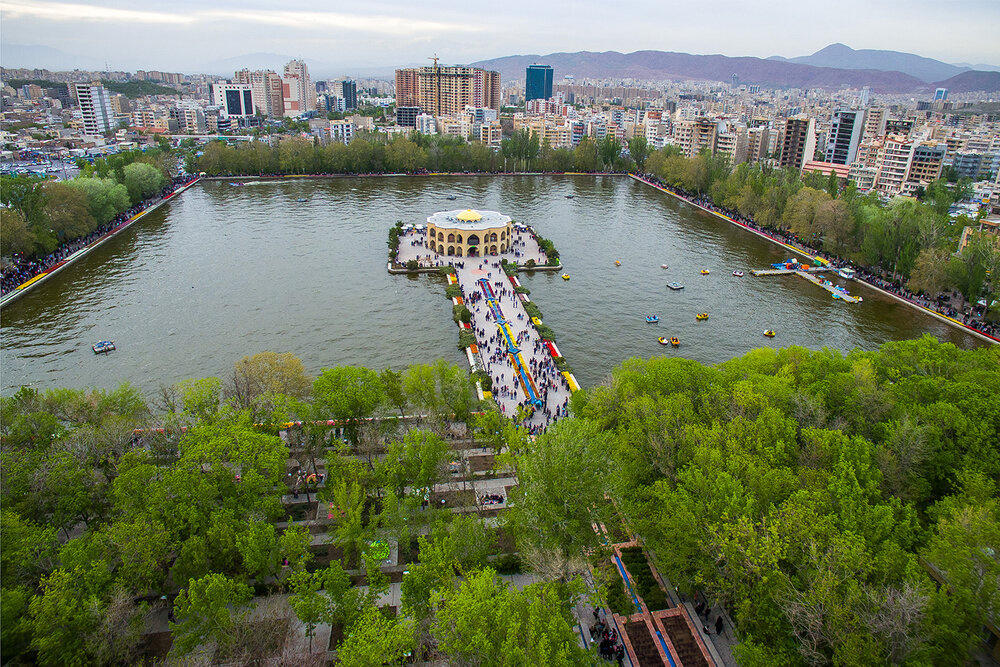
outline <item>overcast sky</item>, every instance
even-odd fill
[[[233,0],[150,2],[0,0],[0,43],[45,46],[87,58],[87,63],[108,63],[111,69],[154,69],[189,72],[208,71],[209,64],[246,54],[262,52],[304,57],[347,73],[426,62],[436,52],[444,63],[466,63],[505,55],[612,50],[627,52],[644,49],[736,56],[807,55],[835,41],[857,49],[868,48],[904,51],[949,62],[1000,64],[1000,0],[843,0],[835,2],[808,0],[771,0],[767,3],[742,0],[638,0],[633,2],[514,0],[492,3],[433,0],[326,2]],[[23,63],[1,62],[5,66],[19,66]]]

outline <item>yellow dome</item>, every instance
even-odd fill
[[[458,215],[457,218],[459,221],[466,222],[473,222],[478,221],[482,219],[482,215],[478,212],[471,209],[468,209]]]

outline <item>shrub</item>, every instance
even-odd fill
[[[541,312],[537,305],[532,301],[524,303],[525,310],[529,317],[536,317],[541,320],[543,317]]]
[[[528,259],[526,263],[525,262],[525,267],[530,270],[530,269],[534,269],[536,266],[536,261],[532,258],[533,259]]]
[[[557,369],[561,372],[573,372],[571,367],[564,357],[554,357],[554,363]]]
[[[627,616],[635,612],[634,604],[630,601],[625,589],[624,582],[616,572],[612,572],[605,589],[607,604],[613,612],[622,616]]]
[[[406,268],[411,271],[417,270],[419,267],[417,260],[411,259],[406,262]]]
[[[475,380],[479,381],[483,391],[492,391],[492,378],[486,371],[478,370],[472,374],[474,382]]]
[[[447,286],[445,291],[448,298],[456,298],[461,297],[461,287],[457,284],[451,284]]]
[[[471,313],[464,304],[457,304],[453,306],[453,318],[456,323],[471,323]]]
[[[507,575],[522,573],[523,565],[519,554],[505,554],[495,559],[491,564],[498,574]]]
[[[506,275],[511,276],[517,274],[518,268],[516,264],[503,259],[501,265]]]
[[[548,326],[544,324],[540,324],[535,327],[540,336],[544,339],[551,340],[556,340],[554,333]]]
[[[469,330],[463,329],[459,334],[458,345],[459,349],[464,349],[476,343],[475,335]]]
[[[454,273],[454,268],[451,266],[443,266],[439,268],[439,273],[443,276],[447,276]]]
[[[518,285],[520,286],[515,287],[515,293],[520,294],[530,295],[530,289],[522,285]]]

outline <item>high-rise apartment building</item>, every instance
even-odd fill
[[[855,159],[864,128],[864,115],[863,111],[838,109],[833,115],[831,130],[827,139],[825,157],[826,162],[845,165],[850,165]]]
[[[914,187],[927,184],[938,179],[942,172],[944,159],[947,151],[946,144],[934,142],[922,142],[914,146],[910,162],[907,178],[907,182],[913,183]]]
[[[341,83],[342,98],[345,104],[345,109],[350,110],[357,109],[357,88],[356,83],[352,80],[346,80]]]
[[[812,160],[816,144],[815,119],[800,115],[791,117],[786,120],[779,161],[779,167],[793,167],[801,172],[802,168],[806,161]]]
[[[939,100],[943,101],[947,100],[948,92],[948,88],[937,88],[934,95],[934,102]]]
[[[541,99],[546,100],[552,97],[553,83],[553,69],[550,65],[536,64],[530,64],[526,70],[526,75],[525,98],[527,102],[536,99]]]
[[[463,66],[429,66],[425,67],[396,70],[396,107],[419,107],[425,112],[435,116],[459,114],[463,112],[466,106],[486,107],[500,111],[500,76],[498,72]]]
[[[674,128],[674,144],[678,146],[685,156],[689,158],[697,156],[701,151],[706,150],[711,154],[716,150],[717,123],[705,117],[699,117],[693,120],[679,121]]]
[[[884,109],[878,108],[869,108],[866,113],[863,136],[863,142],[869,142],[874,141],[884,136],[885,132],[886,114]]]
[[[97,83],[82,84],[78,83],[68,84],[74,89],[74,93],[82,113],[85,133],[89,135],[100,135],[116,129],[115,116],[112,108],[110,96],[103,86]]]
[[[308,73],[308,67],[304,61],[295,59],[285,65],[282,80],[282,89],[284,116],[297,116],[315,110],[316,95]]]
[[[284,108],[282,82],[281,77],[272,70],[263,70],[253,71],[244,69],[235,72],[234,83],[249,84],[252,88],[256,112],[272,118],[284,116]]]

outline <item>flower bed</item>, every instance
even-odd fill
[[[670,607],[669,601],[653,575],[645,555],[641,547],[634,546],[621,549],[621,558],[633,580],[635,587],[635,591],[643,600],[650,611],[665,609]]]

